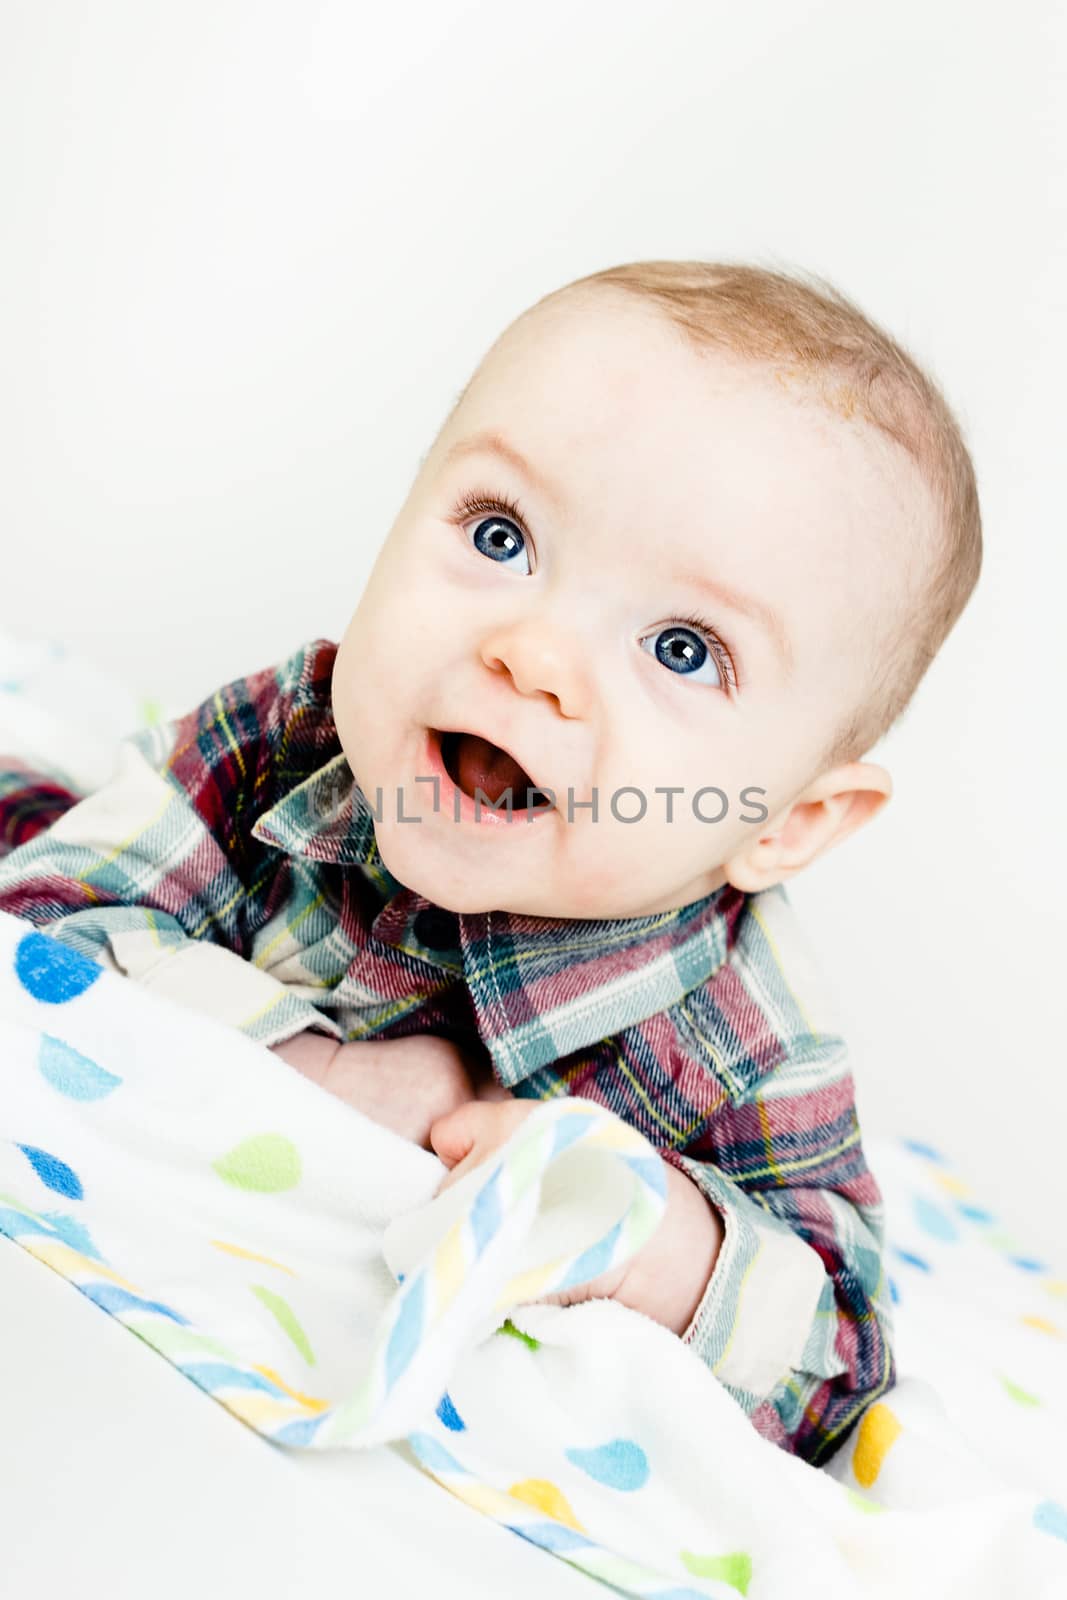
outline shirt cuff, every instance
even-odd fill
[[[343,1041],[344,1036],[338,1024],[295,989],[253,965],[228,947],[193,939],[176,945],[161,942],[152,930],[142,928],[111,932],[109,946],[120,971],[138,983],[194,1011],[233,1026],[263,1045],[278,1044],[312,1027]]]
[[[828,1277],[820,1256],[783,1221],[772,1215],[713,1166],[670,1150],[662,1156],[685,1173],[719,1212],[725,1231],[706,1290],[682,1339],[723,1383],[747,1396],[750,1407],[771,1394],[789,1371],[802,1368],[802,1360]]]

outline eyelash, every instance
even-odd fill
[[[526,537],[526,521],[525,516],[518,504],[506,496],[473,495],[465,494],[460,498],[454,515],[462,520],[478,514],[504,514],[518,524]]]
[[[453,512],[454,519],[461,523],[476,515],[504,515],[517,524],[527,539],[525,515],[518,503],[505,495],[476,495],[464,493],[460,498]],[[731,656],[710,623],[695,613],[681,614],[671,618],[672,622],[689,627],[705,640],[725,681],[735,693],[739,686],[737,672]]]
[[[739,687],[737,673],[732,658],[715,631],[706,620],[695,614],[682,615],[672,618],[672,621],[687,626],[702,636],[711,651],[721,675],[735,693]]]

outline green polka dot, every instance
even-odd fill
[[[275,1317],[283,1330],[309,1365],[316,1365],[316,1360],[309,1341],[295,1314],[285,1299],[263,1286],[251,1285],[251,1291]]]
[[[329,1443],[342,1442],[365,1424],[371,1415],[374,1397],[371,1378],[365,1378],[359,1390],[339,1407],[335,1408],[332,1419],[329,1424],[330,1432]],[[407,1441],[410,1445],[412,1435]]]
[[[124,1320],[125,1325],[147,1343],[170,1359],[192,1352],[215,1354],[234,1365],[240,1365],[240,1359],[232,1349],[222,1342],[209,1336],[196,1333],[185,1327],[178,1326],[158,1317],[150,1322],[131,1317]]]
[[[752,1575],[752,1559],[747,1553],[739,1552],[714,1556],[703,1556],[684,1550],[679,1555],[689,1573],[694,1576],[719,1580],[732,1586],[743,1596],[747,1594]]]
[[[299,1153],[291,1140],[281,1134],[272,1133],[253,1136],[239,1144],[213,1164],[213,1169],[227,1182],[239,1188],[262,1193],[276,1193],[295,1187],[300,1180],[301,1168]]]
[[[870,1514],[882,1513],[887,1509],[884,1505],[869,1499],[846,1485],[846,1492],[849,1502],[859,1511]]]
[[[1000,1375],[1000,1380],[1007,1395],[1021,1405],[1029,1407],[1036,1407],[1042,1404],[1040,1398],[1027,1391],[1003,1375]]]
[[[540,1341],[521,1330],[508,1317],[502,1325],[495,1330],[497,1333],[508,1334],[522,1341],[531,1349],[540,1349]]]
[[[536,1135],[532,1134],[520,1142],[509,1156],[508,1167],[509,1180],[514,1193],[522,1193],[541,1167],[545,1158],[546,1135],[541,1129]]]

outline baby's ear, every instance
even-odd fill
[[[878,814],[892,795],[892,780],[886,768],[873,763],[852,762],[829,769],[808,785],[780,815],[756,827],[754,839],[721,867],[729,883],[744,892],[756,893],[799,872],[818,855],[833,847]]]

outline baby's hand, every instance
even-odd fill
[[[664,1161],[668,1204],[657,1230],[636,1255],[577,1288],[546,1296],[536,1303],[568,1305],[594,1298],[611,1298],[656,1320],[680,1336],[688,1330],[715,1265],[725,1230],[720,1216],[686,1174]],[[485,1104],[472,1100],[435,1121],[429,1131],[431,1146],[450,1170],[436,1192],[440,1193],[489,1157],[541,1101],[513,1099],[506,1104]]]
[[[431,1126],[429,1133],[431,1146],[449,1170],[438,1189],[439,1194],[459,1180],[472,1168],[485,1162],[511,1135],[541,1102],[509,1096],[506,1104],[486,1104],[473,1099],[438,1118]]]
[[[455,1109],[480,1097],[487,1099],[510,1098],[507,1090],[484,1076],[454,1042],[428,1033],[390,1040],[375,1039],[342,1044],[310,1030],[272,1048],[296,1070],[375,1121],[428,1150],[430,1126]]]

